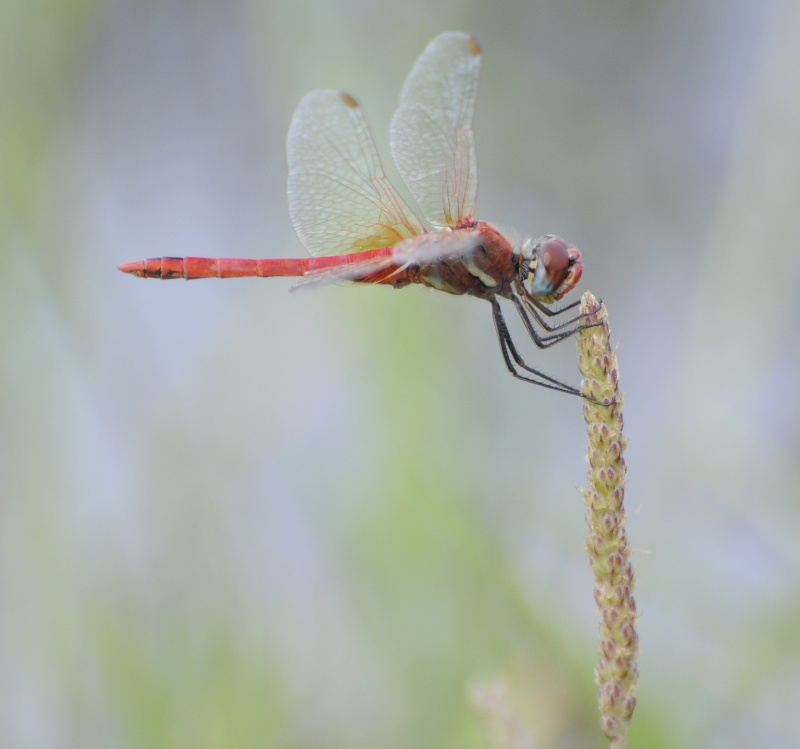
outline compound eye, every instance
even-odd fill
[[[539,259],[544,267],[544,271],[547,279],[553,288],[558,288],[563,281],[568,271],[571,264],[571,256],[568,245],[559,237],[548,237],[541,243],[539,251]]]

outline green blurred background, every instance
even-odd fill
[[[626,398],[629,534],[638,576],[642,678],[630,745],[641,747],[800,747],[800,527],[797,297],[800,245],[800,5],[794,0],[424,2],[155,0],[3,0],[0,17],[0,745],[8,747],[244,747],[430,749],[487,746],[483,725],[469,706],[468,685],[499,678],[539,747],[600,747],[593,679],[597,620],[583,538],[584,441],[580,402],[515,381],[504,370],[486,303],[417,290],[328,288],[290,295],[290,280],[169,283],[131,279],[114,270],[122,262],[161,254],[302,256],[286,210],[284,140],[293,107],[310,88],[344,88],[361,98],[386,156],[388,122],[405,76],[429,39],[450,28],[474,33],[485,50],[476,128],[481,180],[477,217],[535,235],[557,231],[583,250],[583,285],[607,302]],[[576,349],[570,343],[534,357],[548,371],[577,383]]]

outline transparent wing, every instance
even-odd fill
[[[463,219],[471,219],[477,194],[477,166],[474,141],[473,122],[480,66],[480,48],[475,39],[463,33],[449,32],[436,37],[418,59],[405,84],[391,124],[391,151],[399,172],[427,220],[435,227],[456,226]]]
[[[317,255],[356,252],[392,245],[406,238],[426,232],[423,226],[386,177],[371,133],[359,103],[347,93],[330,90],[309,92],[299,103],[292,119],[287,138],[287,156],[289,169],[287,190],[290,216],[298,237],[310,253]]]
[[[460,257],[473,251],[479,247],[482,240],[480,231],[476,229],[463,229],[452,232],[448,231],[428,233],[404,240],[394,246],[389,254],[369,257],[354,256],[351,262],[309,272],[294,289],[309,288],[336,282],[362,280],[369,276],[379,276],[382,281],[389,281],[412,265],[420,265],[446,259]]]

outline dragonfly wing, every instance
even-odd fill
[[[313,255],[341,254],[391,246],[404,239],[425,232],[423,226],[386,177],[371,132],[358,102],[348,94],[332,90],[320,90],[309,93],[300,101],[293,115],[287,139],[289,213],[298,237]]]
[[[480,67],[480,48],[475,39],[464,33],[448,32],[436,37],[419,58],[405,84],[391,124],[391,150],[397,168],[409,190],[429,222],[437,228],[457,226],[461,220],[471,218],[477,194],[477,169],[473,125]]]
[[[480,231],[476,229],[461,229],[456,231],[433,232],[403,240],[395,245],[389,253],[364,257],[354,255],[349,262],[308,272],[295,288],[313,287],[341,281],[356,281],[391,270],[383,279],[390,281],[395,273],[400,273],[411,265],[421,265],[447,259],[460,257],[474,251],[481,245],[482,239]]]
[[[432,232],[420,237],[405,240],[394,247],[392,251],[392,263],[405,266],[410,264],[423,265],[434,262],[462,257],[477,249],[483,242],[481,232],[477,229],[461,229],[454,231]]]

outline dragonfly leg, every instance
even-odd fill
[[[582,393],[576,388],[566,384],[527,365],[517,351],[512,340],[499,303],[496,298],[491,298],[494,322],[504,360],[509,372],[518,379],[561,392],[581,397]],[[536,378],[522,375],[514,366],[515,362],[518,367]]]
[[[546,304],[534,298],[531,298],[531,302],[541,310],[546,316],[550,317],[559,315],[566,311],[574,308],[582,303],[580,299],[574,301],[564,306],[557,309],[553,309]]]
[[[558,331],[575,324],[594,313],[590,312],[582,313],[556,325],[552,325],[545,321],[541,314],[551,317],[562,314],[580,304],[580,299],[562,308],[555,310],[538,300],[522,294],[521,297],[524,304],[528,311],[542,328],[549,333]]]
[[[509,372],[518,379],[560,392],[581,397],[595,405],[608,406],[612,403],[600,402],[584,394],[580,390],[527,365],[517,351],[510,334],[497,298],[492,298],[491,301],[495,326],[505,363]],[[594,325],[586,325],[558,335],[557,339],[550,342],[555,343],[586,327],[594,327]],[[523,375],[516,368],[514,364],[536,378]],[[524,309],[519,308],[520,314],[524,314]]]
[[[591,323],[583,325],[576,325],[565,330],[563,325],[552,328],[545,326],[545,330],[552,331],[548,334],[542,334],[536,329],[529,315],[529,309],[518,296],[514,295],[511,298],[524,324],[529,335],[537,347],[544,349],[556,344],[582,330],[600,324],[599,322]],[[573,320],[569,321],[565,325],[575,322],[586,316],[582,315]],[[542,322],[538,316],[533,313],[534,319],[538,322]]]
[[[558,331],[575,324],[591,313],[583,313],[576,315],[565,321],[554,325],[547,322],[544,318],[541,313],[552,315],[563,313],[573,306],[563,308],[557,311],[552,310],[546,304],[524,297],[522,299],[523,303],[531,315],[542,328],[549,333]]]

